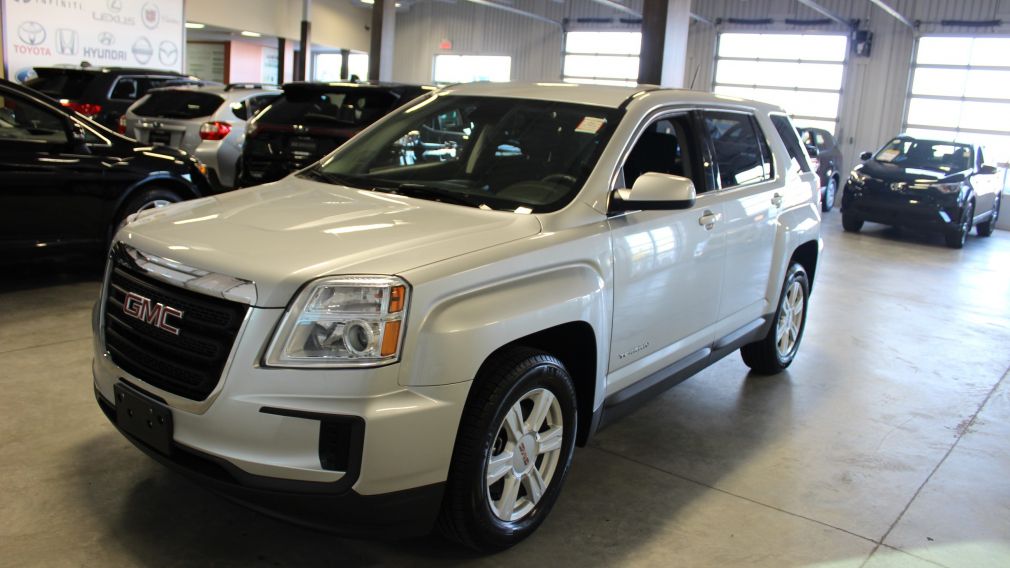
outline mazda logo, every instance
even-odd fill
[[[18,36],[24,43],[33,46],[41,45],[46,39],[46,33],[45,29],[40,23],[33,21],[25,21],[18,27]]]
[[[162,64],[167,65],[174,65],[178,59],[178,47],[173,43],[168,41],[164,41],[159,44],[158,56]]]
[[[108,32],[103,32],[98,35],[98,40],[100,44],[107,46],[111,45],[115,43],[115,37],[112,33]]]

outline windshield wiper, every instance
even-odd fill
[[[484,202],[473,199],[466,195],[437,187],[414,183],[402,183],[393,188],[376,187],[375,189],[381,191],[386,191],[411,197],[424,198],[430,199],[441,202],[473,207],[478,207]]]
[[[335,185],[343,185],[361,189],[366,188],[370,189],[369,185],[365,183],[360,178],[335,174],[324,171],[322,168],[317,166],[304,171],[299,176]]]

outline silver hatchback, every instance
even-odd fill
[[[208,169],[208,176],[212,183],[224,188],[234,188],[238,162],[241,157],[247,121],[268,106],[282,91],[252,83],[193,87],[174,87],[153,90],[130,107],[120,121],[120,132],[143,143],[181,148],[196,156]]]

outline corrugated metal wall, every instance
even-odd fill
[[[866,0],[818,0],[821,5],[846,19],[860,19],[862,28],[874,32],[871,58],[849,58],[842,94],[839,133],[847,158],[851,161],[860,151],[875,148],[901,129],[916,34],[943,33],[969,35],[1010,34],[1010,24],[999,29],[944,26],[938,25],[941,20],[979,20],[1002,19],[1010,23],[1010,0],[889,0],[890,4],[910,20],[922,22],[916,33]],[[434,54],[443,53],[512,55],[513,81],[558,80],[561,76],[562,31],[556,26],[464,1],[422,0],[398,15],[394,78],[406,81],[430,81]],[[815,19],[823,16],[794,0],[693,0],[693,12],[711,20],[723,19],[718,28],[693,21],[688,42],[685,83],[703,91],[712,89],[718,31],[786,31],[797,33],[805,28],[783,24],[782,19]],[[515,0],[512,6],[559,21],[566,20],[569,28],[592,26],[575,23],[580,18],[620,18],[628,15],[588,0]],[[728,18],[752,19],[775,18],[775,25],[736,25],[725,23]],[[846,32],[842,25],[817,26],[819,32]],[[452,50],[442,51],[437,48],[441,39],[452,40]],[[625,4],[640,11],[642,0],[634,0]],[[628,26],[611,25],[625,30]]]

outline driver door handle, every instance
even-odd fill
[[[772,205],[776,207],[780,207],[781,206],[783,202],[783,198],[781,194],[777,193],[775,193],[772,198],[771,201]]]
[[[699,225],[704,226],[706,230],[712,230],[715,224],[719,219],[719,215],[714,213],[710,210],[705,210],[702,215],[699,219]]]

